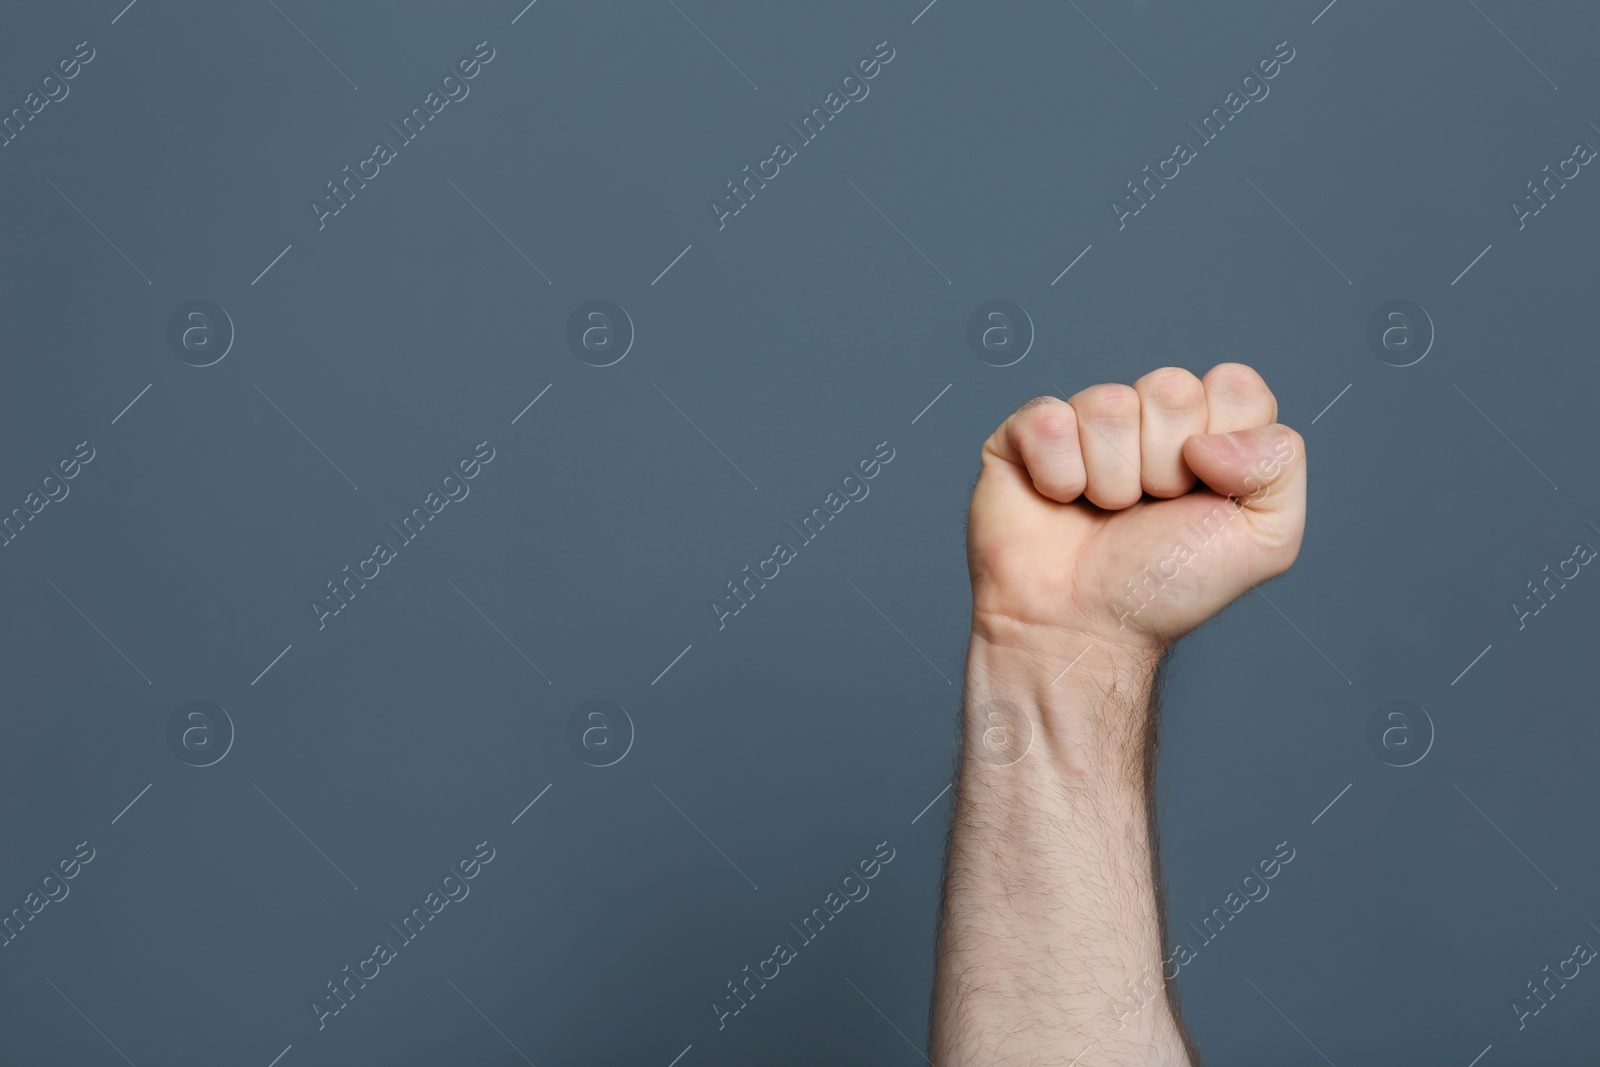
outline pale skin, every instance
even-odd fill
[[[1066,400],[1042,396],[1022,406],[985,442],[967,530],[974,611],[965,685],[965,754],[957,786],[936,971],[930,1056],[935,1067],[1194,1067],[1200,1062],[1168,986],[1152,808],[1155,731],[1152,691],[1161,657],[1172,644],[1240,595],[1287,570],[1299,552],[1305,517],[1306,453],[1301,435],[1277,422],[1277,401],[1258,373],[1242,364],[1220,364],[1200,378],[1185,370],[1163,367],[1127,385],[1096,385]]]

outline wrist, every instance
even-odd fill
[[[963,711],[966,763],[983,780],[1035,782],[1042,775],[1065,786],[1143,790],[1148,784],[1149,700],[1162,649],[1148,644],[1110,641],[1101,635],[975,615],[967,662]]]
[[[1054,661],[1056,665],[1049,675],[1052,679],[1067,664],[1077,662],[1071,673],[1103,674],[1115,671],[1152,671],[1171,643],[1142,630],[1077,616],[1049,623],[1024,620],[1012,614],[979,608],[975,590],[975,606],[972,614],[971,631],[973,641],[990,648],[1012,650],[1022,660]]]

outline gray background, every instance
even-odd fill
[[[1600,192],[1590,166],[1520,231],[1509,201],[1580,140],[1600,146],[1595,8],[1575,2],[1015,3],[439,2],[101,1],[3,5],[0,108],[9,112],[82,39],[97,55],[0,155],[4,255],[0,510],[10,511],[84,439],[96,456],[0,555],[6,642],[0,786],[0,911],[10,912],[84,839],[96,857],[0,956],[0,1060],[7,1064],[216,1063],[861,1064],[921,1062],[968,606],[962,520],[982,437],[1028,396],[1236,359],[1261,369],[1311,454],[1311,522],[1297,567],[1184,642],[1173,659],[1160,776],[1161,831],[1174,933],[1209,912],[1283,840],[1296,859],[1179,977],[1189,1023],[1216,1064],[1592,1063],[1600,1030],[1589,968],[1520,1031],[1512,1001],[1583,939],[1600,947],[1592,663],[1597,591],[1587,569],[1521,630],[1509,604],[1595,532],[1593,248]],[[497,52],[469,89],[320,232],[306,203],[486,39]],[[896,457],[813,545],[720,632],[708,604],[885,439]],[[706,203],[884,39],[896,58],[722,231]],[[484,439],[497,458],[324,630],[306,605]],[[485,839],[496,859],[321,1032],[309,1002]],[[1296,58],[1120,232],[1107,203],[1287,39]],[[896,860],[724,1030],[709,1007],[883,840]],[[567,348],[567,316],[596,297],[625,307],[638,337],[620,364],[592,367]],[[1420,364],[1390,367],[1364,341],[1368,315],[1392,298],[1424,306],[1438,336]],[[1037,334],[1026,359],[1001,370],[968,349],[966,318],[993,297],[1025,307]],[[193,368],[167,347],[167,317],[193,298],[225,307],[238,336],[221,363]],[[566,742],[573,709],[594,698],[620,703],[637,733],[621,763],[592,768]],[[224,707],[236,736],[221,763],[188,766],[165,740],[173,709],[196,698]],[[1428,710],[1409,725],[1414,766],[1366,740],[1374,709],[1399,698]]]

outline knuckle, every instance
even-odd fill
[[[1207,373],[1204,384],[1208,391],[1215,391],[1218,395],[1235,400],[1250,400],[1272,397],[1263,378],[1252,368],[1240,363],[1223,363],[1215,366]]]
[[[1195,405],[1204,398],[1204,387],[1200,379],[1184,368],[1168,367],[1153,371],[1143,377],[1138,384],[1138,389],[1147,401],[1162,409],[1184,409]]]
[[[1053,444],[1076,438],[1077,431],[1075,415],[1070,406],[1058,402],[1029,410],[1024,422],[1024,432],[1030,437],[1042,443]]]
[[[1108,383],[1093,386],[1082,391],[1074,400],[1074,405],[1095,417],[1103,419],[1134,418],[1138,416],[1140,405],[1137,392],[1129,385]]]

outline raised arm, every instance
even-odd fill
[[[1158,667],[1167,647],[1239,595],[1286,570],[1298,552],[1304,523],[1305,461],[1301,436],[1277,422],[1276,401],[1258,374],[1240,364],[1222,364],[1200,379],[1178,368],[1157,370],[1129,386],[1097,385],[1066,401],[1042,396],[1022,406],[985,443],[967,531],[974,606],[965,691],[965,744],[949,852],[934,996],[932,1050],[935,1067],[1052,1065],[1174,1067],[1199,1063],[1170,989],[1152,797],[1156,748]]]

